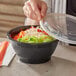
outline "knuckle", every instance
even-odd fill
[[[25,6],[23,6],[23,10],[25,10]]]
[[[26,12],[24,12],[24,15],[27,16]]]
[[[27,12],[25,10],[24,15],[27,15]]]
[[[25,12],[27,11],[25,5],[23,8],[24,13]]]

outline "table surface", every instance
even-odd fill
[[[76,47],[73,46],[63,45],[58,44],[58,45],[53,55],[51,60],[46,63],[40,64],[26,64],[22,63],[19,61],[17,56],[15,56],[15,57],[8,67],[0,67],[0,76],[76,76]],[[2,39],[1,37],[0,41],[6,40],[8,39]]]

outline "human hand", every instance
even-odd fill
[[[27,16],[27,17],[32,19],[35,20],[39,21],[40,20],[46,15],[47,8],[47,4],[43,1],[39,0],[30,0],[26,2],[25,3],[25,4],[23,8],[25,16]]]

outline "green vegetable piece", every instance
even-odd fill
[[[43,41],[40,37],[38,40],[39,43],[42,43]]]
[[[23,37],[18,39],[18,41],[23,42],[28,42],[29,38],[29,36],[25,36]]]
[[[16,40],[20,42],[22,39],[23,38],[19,38]]]
[[[56,40],[52,37],[47,35],[43,35],[39,38],[38,38],[34,36],[25,36],[21,38],[18,38],[17,41],[27,43],[41,43],[46,42],[50,42]]]
[[[38,43],[38,38],[34,36],[33,36],[29,38],[29,44],[30,42],[33,43]]]
[[[46,39],[44,39],[43,42],[51,42],[52,40],[48,38]]]
[[[54,38],[50,36],[46,35],[42,35],[39,39],[40,42],[49,42],[54,40]]]

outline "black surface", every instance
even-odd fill
[[[67,2],[66,13],[71,15],[76,16],[76,0],[67,0]]]
[[[76,0],[67,0],[67,7],[66,7],[66,13],[73,16],[76,16]],[[70,22],[68,23],[69,24],[69,27],[67,26],[68,27],[68,32],[70,31],[69,29],[71,29],[72,30],[72,33],[74,32],[74,33],[76,32],[76,21],[75,22],[73,21],[74,23]],[[71,34],[71,35],[69,35],[69,38],[71,38],[72,40],[76,40],[76,39],[72,39],[72,36],[75,36],[76,37],[76,35],[73,35]],[[68,44],[72,46],[76,46],[75,44]],[[72,24],[72,26],[70,26],[70,23]],[[75,32],[74,32],[75,31]]]

